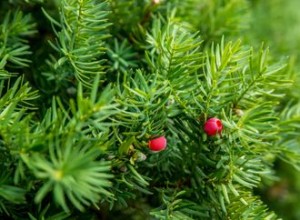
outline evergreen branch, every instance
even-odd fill
[[[208,211],[208,207],[204,206],[204,207],[198,204],[188,200],[183,199],[179,198],[186,193],[185,191],[181,191],[177,193],[175,191],[174,195],[167,195],[170,193],[166,192],[162,192],[162,198],[163,206],[159,208],[152,210],[150,214],[155,217],[159,219],[166,219],[164,220],[173,219],[178,220],[185,219],[190,220],[198,218],[204,219],[209,217]]]
[[[235,127],[237,133],[239,133],[240,141],[244,147],[249,147],[253,144],[253,146],[262,145],[266,146],[271,146],[272,141],[278,140],[278,136],[275,135],[279,133],[278,127],[276,123],[278,121],[278,117],[274,116],[275,114],[273,110],[273,103],[264,102],[266,103],[258,105],[252,108],[245,112],[243,116],[240,118]]]
[[[17,10],[12,15],[12,11],[8,11],[3,21],[0,25],[1,32],[0,37],[0,69],[3,69],[5,65],[9,62],[9,65],[15,68],[28,67],[30,60],[26,58],[32,53],[29,49],[28,41],[24,37],[29,37],[36,33],[35,26],[30,15],[24,15],[21,11]]]
[[[64,74],[65,72],[74,71],[74,76],[81,82],[85,84],[91,84],[89,75],[103,74],[103,62],[105,61],[100,58],[104,51],[104,40],[109,36],[105,30],[109,25],[107,17],[109,13],[107,10],[107,4],[105,1],[89,0],[80,1],[68,0],[63,0],[61,4],[60,16],[62,29],[58,32],[55,31],[57,36],[56,42],[55,44],[51,43],[57,52],[58,50],[61,56],[59,59],[55,59],[49,63],[55,73],[54,74]]]
[[[153,0],[144,1],[134,0],[67,0],[47,2],[42,0],[10,0],[0,2],[0,68],[0,168],[3,172],[0,176],[0,218],[31,219],[101,218],[106,219],[130,218],[185,219],[275,219],[276,215],[256,196],[257,188],[276,180],[277,176],[274,167],[274,160],[283,160],[300,170],[299,132],[300,114],[296,86],[288,92],[294,92],[293,100],[289,101],[290,97],[284,99],[285,89],[291,85],[290,67],[272,58],[263,46],[257,50],[244,45],[246,39],[226,42],[224,35],[230,40],[238,34],[251,9],[247,0],[171,0],[167,1]],[[44,26],[44,20],[38,21],[40,43],[33,45],[34,52],[32,58],[28,40],[35,32],[34,19],[38,19],[42,11],[50,23],[50,27]],[[222,121],[223,129],[213,137],[204,130],[207,118],[216,117]],[[158,153],[151,152],[150,139],[164,135],[168,141],[166,149]],[[43,83],[39,87],[44,92],[43,100],[35,102],[39,94],[31,89],[27,81]],[[14,67],[26,73],[26,78],[15,78]],[[40,47],[44,40],[49,41],[50,47]],[[30,71],[26,68],[31,61],[35,61]],[[20,11],[32,12],[33,17],[25,15]],[[34,10],[41,5],[43,11]],[[50,58],[44,63],[44,55]],[[44,98],[53,102],[43,102]],[[110,33],[113,39],[107,40]]]
[[[39,188],[35,198],[37,202],[41,202],[50,191],[53,191],[53,197],[56,203],[59,204],[67,213],[69,210],[69,201],[78,209],[83,210],[84,206],[91,205],[97,206],[97,202],[100,200],[101,196],[112,197],[111,193],[105,189],[111,186],[109,179],[112,177],[109,173],[110,166],[108,162],[99,161],[99,157],[101,152],[99,148],[103,142],[103,137],[95,132],[88,123],[95,127],[97,131],[101,130],[100,126],[104,126],[104,132],[107,126],[103,121],[113,114],[110,110],[111,107],[106,107],[107,103],[112,101],[112,94],[109,88],[99,97],[97,93],[99,78],[96,78],[95,82],[89,99],[84,98],[81,89],[78,90],[78,101],[80,109],[76,110],[73,117],[69,115],[67,109],[62,111],[63,107],[59,101],[54,100],[52,106],[41,123],[30,130],[30,118],[17,115],[17,120],[21,120],[21,122],[10,125],[12,118],[8,118],[9,131],[14,132],[13,135],[2,128],[5,124],[5,119],[13,110],[16,105],[9,105],[2,113],[3,123],[0,128],[1,134],[6,144],[10,146],[10,150],[17,159],[18,164],[15,173],[15,182],[23,181],[27,178],[25,175],[27,171],[23,164],[43,183]],[[94,121],[88,119],[91,117],[95,117]],[[62,129],[65,125],[69,131]],[[22,95],[17,96],[22,100]],[[9,91],[6,95],[12,95]],[[13,92],[18,92],[15,88]],[[83,109],[82,106],[89,107]],[[87,128],[88,132],[83,130]]]
[[[216,115],[223,109],[238,108],[247,109],[252,107],[255,103],[259,102],[263,103],[265,99],[275,101],[284,96],[281,88],[290,86],[291,80],[286,80],[286,76],[284,73],[285,66],[280,64],[276,64],[269,66],[267,63],[267,50],[261,50],[259,56],[257,57],[250,51],[246,48],[242,48],[240,42],[232,43],[230,42],[225,45],[223,37],[220,45],[213,46],[206,58],[206,63],[204,71],[205,83],[206,81],[205,87],[201,90],[199,95],[195,94],[195,101],[199,107],[204,100],[207,106],[200,107],[204,109],[206,115]],[[201,81],[197,81],[200,88],[203,86]],[[255,93],[247,94],[255,88]]]
[[[197,89],[196,77],[196,73],[202,65],[202,56],[199,48],[201,41],[197,36],[197,34],[190,34],[189,27],[181,24],[177,24],[172,17],[174,16],[174,12],[169,20],[169,21],[165,23],[161,20],[157,18],[154,22],[151,32],[147,34],[147,41],[149,44],[149,48],[146,52],[146,58],[147,62],[151,68],[151,71],[155,73],[159,72],[161,80],[165,81],[171,89],[171,94],[176,104],[187,111],[189,106],[188,101],[191,97],[191,93]]]
[[[147,187],[149,186],[149,182],[147,182],[151,179],[146,177],[138,173],[138,171],[131,165],[126,166],[129,168],[129,172],[127,174],[127,170],[125,168],[125,173],[121,174],[120,179],[121,183],[126,186],[127,190],[129,189],[133,191],[138,191],[142,193],[147,195],[151,195],[153,194]]]
[[[5,207],[7,202],[17,204],[25,203],[25,196],[26,190],[17,186],[13,185],[11,182],[10,176],[7,173],[6,175],[2,174],[1,173],[0,180],[0,212],[4,212],[3,211],[7,212]]]
[[[4,172],[0,177],[0,212],[4,212],[8,215],[12,215],[11,204],[18,204],[25,203],[25,197],[26,189],[19,187],[19,182],[15,180],[14,175],[16,171],[16,162],[19,158],[19,152],[21,149],[24,142],[24,137],[28,128],[31,117],[25,114],[26,112],[26,105],[22,105],[22,101],[30,101],[36,98],[36,91],[32,92],[27,82],[25,85],[21,85],[21,78],[18,78],[12,87],[13,88],[4,88],[4,81],[1,81],[0,102],[0,147],[1,151],[0,162],[0,169],[9,171],[4,175]]]
[[[110,71],[117,71],[126,72],[127,69],[137,67],[137,61],[134,59],[137,57],[137,53],[133,51],[133,49],[126,39],[120,43],[115,37],[114,42],[114,47],[112,48],[108,48],[107,53],[109,60]]]
[[[0,92],[0,109],[3,110],[2,114],[4,114],[5,113],[4,108],[7,109],[12,108],[8,106],[14,106],[14,107],[18,106],[19,108],[22,107],[23,111],[27,109],[33,109],[35,108],[33,104],[31,102],[39,97],[38,92],[39,91],[32,91],[32,87],[29,87],[29,83],[27,81],[24,85],[23,82],[23,77],[19,77],[14,83],[11,89],[10,84],[6,84],[7,88],[5,90],[5,81],[1,81],[0,84],[1,85]]]
[[[141,138],[146,134],[156,136],[163,133],[163,130],[166,124],[166,107],[169,90],[161,83],[160,83],[157,75],[147,76],[143,76],[143,72],[139,69],[135,74],[135,78],[127,77],[127,74],[124,74],[124,82],[121,88],[122,89],[118,95],[117,102],[118,103],[125,108],[128,113],[124,114],[116,115],[116,119],[119,121],[122,116],[122,126],[130,128],[125,132],[129,133],[137,130],[141,130],[137,137]],[[124,117],[128,117],[128,123],[124,122]]]
[[[40,154],[34,154],[30,160],[23,155],[23,159],[28,165],[38,179],[44,180],[44,184],[40,188],[35,197],[35,201],[38,203],[43,200],[47,193],[53,190],[53,197],[56,203],[59,204],[66,212],[70,211],[65,196],[78,210],[83,210],[86,205],[92,205],[97,206],[97,202],[101,199],[100,195],[108,196],[112,196],[105,188],[112,186],[108,179],[112,177],[108,172],[110,168],[109,163],[98,161],[99,151],[94,148],[91,144],[81,140],[73,144],[73,140],[76,134],[69,133],[63,142],[59,143],[58,141],[59,137],[50,137],[44,142],[50,147],[50,159]]]
[[[279,98],[283,96],[283,94],[276,94],[276,89],[278,87],[280,91],[283,87],[287,87],[291,85],[291,80],[286,80],[286,76],[284,71],[285,65],[277,64],[271,65],[273,66],[268,66],[267,61],[268,63],[268,50],[261,49],[257,58],[253,54],[250,55],[249,65],[247,69],[249,68],[249,72],[244,72],[246,75],[243,81],[243,89],[239,93],[235,101],[235,105],[243,105],[240,103],[243,98],[247,104],[252,102],[256,102],[261,96],[272,98]],[[252,95],[248,94],[254,88],[256,92]]]
[[[210,53],[208,53],[206,59],[205,72],[204,76],[206,81],[205,87],[201,92],[205,99],[201,98],[201,99],[205,100],[206,105],[204,110],[206,114],[210,115],[214,115],[223,108],[231,102],[232,97],[240,83],[243,79],[239,72],[242,71],[244,61],[248,58],[247,49],[241,48],[241,41],[234,42],[236,43],[228,42],[226,45],[223,37],[220,45],[212,46]],[[211,112],[212,108],[216,110],[215,112]],[[202,83],[201,80],[198,84]],[[216,103],[219,106],[215,106]]]
[[[300,129],[300,104],[291,102],[286,105],[286,107],[280,115],[281,119],[279,124],[280,128],[280,139],[277,143],[276,149],[278,150],[278,157],[287,163],[290,164],[298,170],[300,170],[300,162],[299,164],[300,155],[299,144],[300,140],[298,136]]]
[[[239,199],[237,198],[232,200],[231,204],[230,204],[228,209],[229,213],[228,217],[232,219],[271,219],[269,220],[275,219],[273,220],[278,219],[275,213],[268,210],[267,206],[258,198],[252,195],[251,194],[250,192],[246,191],[240,194],[247,202],[247,204],[241,205]]]
[[[94,82],[90,91],[89,97],[85,97],[82,86],[79,82],[76,103],[72,99],[70,102],[70,108],[71,112],[74,117],[70,121],[70,126],[76,126],[76,129],[81,130],[85,135],[94,134],[101,132],[102,134],[108,132],[110,127],[117,123],[113,119],[113,115],[119,114],[118,104],[114,102],[115,100],[114,95],[115,93],[109,84],[103,91],[100,95],[98,92],[100,80],[98,75],[94,80]],[[63,110],[66,112],[69,110]]]
[[[32,101],[37,99],[38,96],[37,91],[33,91],[26,82],[23,86],[22,84],[23,79],[21,77],[16,80],[11,88],[9,84],[7,86],[4,90],[4,81],[1,81],[0,100],[0,118],[1,122],[0,127],[0,134],[1,144],[3,148],[1,153],[7,157],[1,159],[0,165],[3,166],[12,170],[11,178],[15,184],[20,184],[20,177],[25,178],[25,173],[23,164],[20,159],[20,155],[23,153],[24,149],[28,148],[30,138],[29,137],[33,138],[30,133],[31,126],[32,120],[32,116],[28,110],[32,110],[36,108],[32,103]]]
[[[70,214],[63,212],[59,212],[55,214],[47,213],[48,210],[49,212],[50,204],[48,204],[42,211],[40,207],[38,211],[35,211],[38,213],[28,213],[28,215],[30,219],[31,220],[47,219],[50,220],[64,220],[69,218],[70,216]]]

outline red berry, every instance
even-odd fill
[[[165,149],[167,145],[167,141],[165,137],[163,136],[156,138],[149,141],[148,144],[150,150],[155,151],[161,151]]]
[[[223,128],[223,126],[221,120],[217,118],[211,118],[207,120],[204,125],[204,130],[207,135],[212,136],[216,135],[217,133],[221,133]]]

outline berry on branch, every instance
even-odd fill
[[[207,120],[204,125],[204,130],[207,135],[211,136],[215,136],[217,134],[222,132],[223,126],[221,120],[217,118],[211,118]]]
[[[167,145],[167,141],[165,137],[163,136],[157,138],[150,140],[149,139],[148,145],[150,150],[153,151],[161,151],[165,149]]]

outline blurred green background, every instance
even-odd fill
[[[300,0],[251,0],[250,3],[252,7],[251,25],[249,31],[249,37],[256,41],[263,41],[270,45],[273,52],[299,55],[300,41]]]
[[[250,45],[258,45],[263,42],[270,47],[271,54],[275,57],[283,58],[290,57],[294,64],[293,69],[295,76],[295,84],[290,90],[286,99],[286,103],[292,103],[293,106],[297,106],[298,110],[296,111],[299,115],[300,91],[300,19],[300,0],[250,0],[249,3],[251,8],[250,25],[246,32],[242,33],[242,34]],[[300,171],[288,164],[278,160],[275,164],[275,169],[279,178],[277,181],[270,183],[258,190],[258,194],[262,194],[262,198],[282,219],[293,220],[300,220]]]

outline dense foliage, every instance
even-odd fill
[[[268,200],[282,196],[284,189],[283,175],[278,171],[287,169],[295,176],[300,168],[300,150],[299,146],[300,112],[295,59],[286,57],[291,51],[292,46],[276,46],[277,38],[261,43],[268,36],[262,34],[263,22],[251,28],[260,17],[264,8],[277,8],[262,1],[232,0],[125,0],[51,0],[9,0],[0,2],[0,190],[0,217],[16,219],[246,219],[276,219],[284,215],[278,210],[279,217],[275,214],[278,207]],[[220,119],[224,127],[221,134],[209,137],[203,130],[204,122],[213,117]],[[156,153],[148,150],[148,141],[159,136],[167,137],[167,149]],[[267,44],[273,46],[270,53]],[[295,177],[295,188],[298,181]]]

